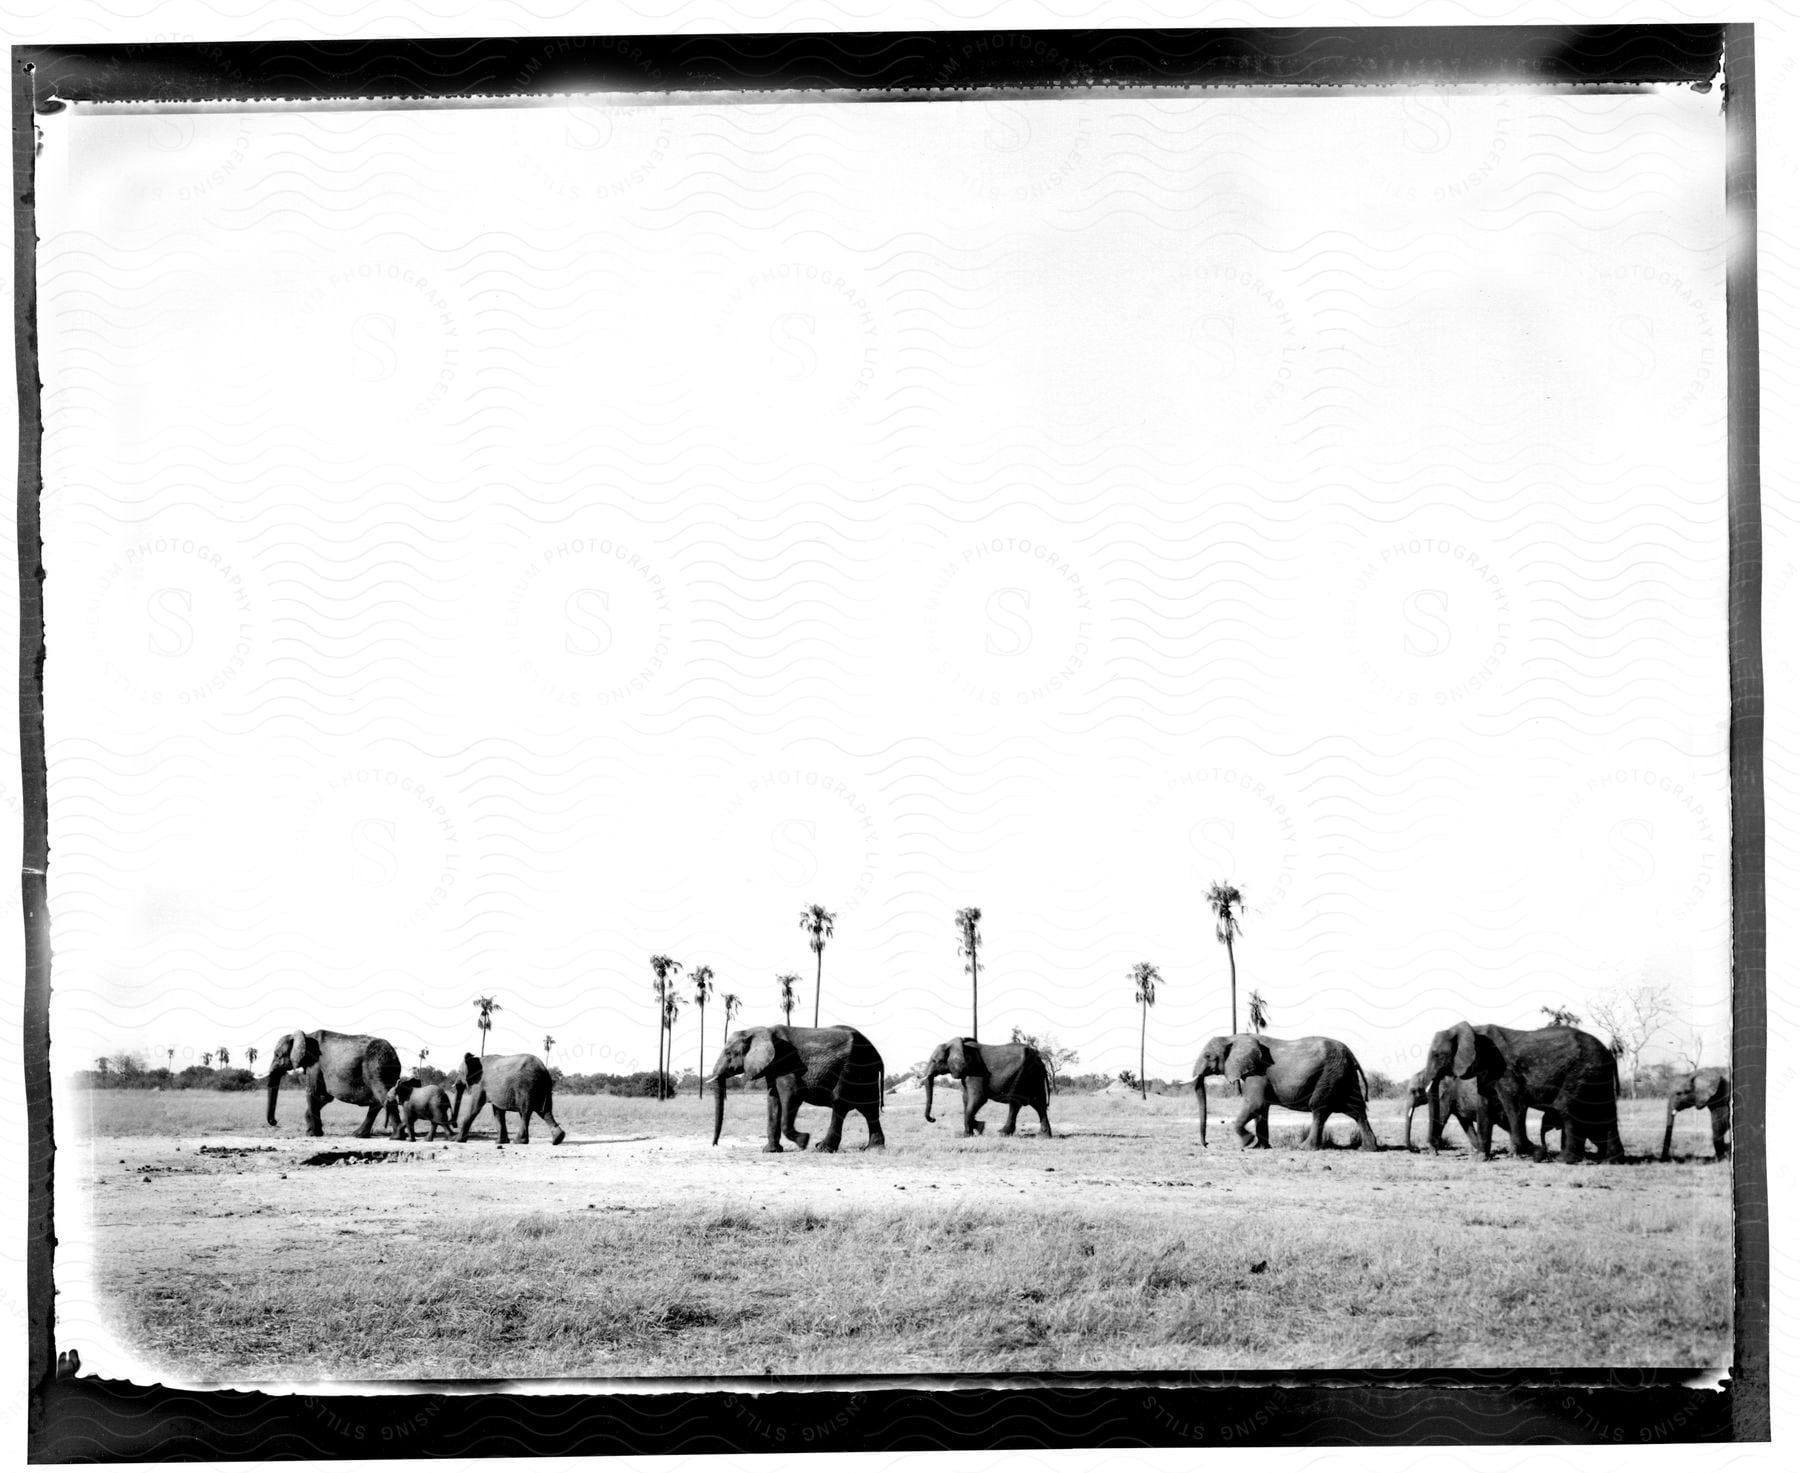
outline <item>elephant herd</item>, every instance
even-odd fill
[[[1433,1035],[1423,1068],[1407,1082],[1406,1147],[1412,1149],[1412,1115],[1420,1104],[1429,1107],[1428,1149],[1435,1155],[1451,1118],[1461,1125],[1471,1153],[1489,1159],[1495,1125],[1505,1126],[1514,1156],[1546,1160],[1548,1132],[1560,1131],[1562,1161],[1580,1161],[1590,1143],[1606,1163],[1624,1160],[1617,1113],[1618,1081],[1615,1057],[1598,1038],[1570,1026],[1525,1030],[1464,1021]],[[465,1059],[452,1091],[402,1076],[398,1055],[386,1039],[300,1029],[277,1042],[268,1079],[268,1124],[273,1126],[280,1081],[291,1068],[305,1071],[307,1134],[323,1135],[320,1111],[332,1099],[367,1108],[357,1136],[367,1138],[384,1111],[393,1137],[412,1139],[420,1122],[464,1141],[481,1110],[494,1107],[500,1144],[508,1144],[507,1112],[519,1115],[519,1143],[528,1143],[532,1116],[543,1118],[559,1145],[566,1135],[552,1113],[552,1074],[531,1054]],[[767,1100],[765,1152],[781,1152],[783,1137],[804,1151],[812,1137],[796,1128],[803,1104],[830,1110],[830,1124],[815,1150],[837,1151],[848,1115],[862,1115],[871,1147],[881,1147],[885,1066],[873,1043],[855,1028],[775,1026],[742,1029],[728,1037],[708,1078],[714,1087],[714,1146],[722,1135],[728,1079],[763,1084]],[[1216,1075],[1237,1087],[1241,1100],[1232,1128],[1241,1149],[1269,1148],[1268,1115],[1274,1106],[1311,1115],[1307,1146],[1321,1149],[1328,1116],[1342,1113],[1356,1125],[1361,1149],[1381,1149],[1367,1114],[1367,1079],[1353,1052],[1340,1041],[1320,1036],[1289,1040],[1242,1033],[1209,1039],[1189,1080],[1198,1100],[1201,1143],[1207,1144],[1207,1079]],[[1048,1068],[1035,1047],[954,1038],[938,1046],[924,1068],[925,1118],[931,1122],[937,1078],[949,1076],[962,1086],[962,1135],[982,1133],[978,1113],[990,1101],[1009,1108],[1001,1134],[1013,1135],[1022,1108],[1036,1112],[1041,1137],[1050,1137]],[[1710,1110],[1715,1158],[1729,1155],[1730,1088],[1728,1071],[1707,1068],[1687,1077],[1669,1097],[1661,1160],[1669,1160],[1675,1114],[1686,1107]],[[1529,1109],[1543,1112],[1536,1147],[1526,1132]]]

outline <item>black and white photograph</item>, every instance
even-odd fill
[[[1744,129],[1730,115],[1721,43],[1654,79],[1563,81],[1552,56],[1413,84],[1305,86],[1300,70],[1227,85],[1137,82],[1095,37],[1033,29],[929,40],[929,76],[856,84],[778,38],[521,40],[478,85],[454,80],[454,55],[376,64],[334,84],[322,61],[221,48],[207,88],[170,98],[44,79],[30,117],[47,1087],[54,1106],[54,1347],[60,1376],[199,1394],[1055,1383],[1334,1373],[1666,1384],[1677,1442],[1694,1391],[1728,1386],[1746,1269],[1735,1222],[1734,876],[1743,872],[1738,469],[1727,316],[1745,277],[1727,187]],[[757,1429],[754,1398],[717,1413],[750,1451],[806,1451]],[[1772,551],[1763,619],[1796,611]],[[1201,43],[1121,38],[1114,52],[1196,55]],[[737,83],[728,40],[785,83]],[[592,59],[607,86],[561,89],[559,68]]]

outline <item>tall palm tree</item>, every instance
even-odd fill
[[[1129,975],[1135,985],[1134,998],[1141,1006],[1140,1055],[1140,1069],[1138,1073],[1141,1098],[1147,1098],[1147,1084],[1145,1072],[1145,1041],[1147,1033],[1147,1010],[1155,1004],[1157,986],[1162,980],[1155,964],[1144,961],[1135,965]]]
[[[681,970],[681,964],[668,956],[659,954],[651,957],[650,962],[654,976],[653,989],[658,1001],[659,1028],[657,1068],[658,1101],[668,1098],[665,1091],[664,1040],[668,1025],[667,1004],[674,975]]]
[[[978,907],[968,907],[956,911],[955,922],[959,935],[958,953],[968,958],[967,970],[971,978],[971,996],[972,1018],[971,1038],[978,1038],[978,949],[981,939],[978,926],[982,913]]]
[[[173,1047],[166,1048],[166,1054],[169,1067],[172,1068],[175,1051]]]
[[[789,973],[777,978],[782,990],[780,1003],[786,1023],[791,1027],[791,1013],[797,1002],[796,988],[800,980],[798,974]]]
[[[481,1058],[485,1062],[485,1049],[487,1036],[492,1026],[492,1013],[502,1010],[501,1006],[493,996],[480,996],[473,1001],[473,1005],[478,1009],[478,1026],[481,1036]]]
[[[1241,908],[1244,901],[1240,889],[1228,882],[1214,882],[1205,899],[1216,917],[1215,938],[1226,947],[1230,969],[1231,1031],[1235,1036],[1237,1030],[1237,1010],[1234,938],[1242,932],[1241,920],[1234,912],[1234,907]]]
[[[260,1051],[254,1046],[250,1046],[246,1051],[246,1055],[248,1066],[253,1072]]]
[[[704,1012],[707,1001],[713,990],[712,979],[715,973],[709,965],[701,964],[693,969],[690,976],[695,988],[694,998],[700,1012],[699,1036],[699,1061],[697,1067],[700,1078],[696,1093],[704,1099],[705,1080],[704,1051]]]
[[[725,993],[720,997],[724,1013],[724,1024],[722,1032],[722,1042],[729,1037],[731,1023],[734,1018],[741,1008],[741,999],[734,993]]]
[[[1259,990],[1252,989],[1247,1000],[1250,1026],[1253,1032],[1262,1033],[1268,1025],[1267,1003]]]
[[[210,1068],[212,1064],[212,1056],[211,1052],[204,1052],[201,1057],[203,1067]]]
[[[836,916],[814,903],[801,912],[800,927],[809,936],[808,944],[817,957],[817,970],[815,990],[815,1007],[814,1028],[818,1027],[820,1018],[820,994],[822,990],[822,956],[826,941],[832,936]]]
[[[221,1047],[215,1052],[221,1067],[225,1067],[229,1065],[230,1061],[229,1050],[225,1047]]]
[[[547,1033],[544,1040],[545,1056],[545,1061],[547,1068],[550,1062],[551,1054],[555,1041],[553,1037]]]
[[[425,1067],[429,1054],[429,1047],[421,1047],[418,1052],[418,1056],[419,1066],[421,1070]]]
[[[675,1081],[673,1075],[673,1030],[680,1010],[681,1002],[679,995],[671,988],[666,997],[663,1005],[665,1034],[667,1038],[666,1051],[668,1078],[667,1087],[667,1098],[671,1099],[675,1098]]]

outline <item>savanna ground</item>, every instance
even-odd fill
[[[863,1153],[860,1117],[846,1123],[844,1153],[762,1155],[763,1097],[732,1094],[723,1142],[713,1149],[706,1104],[569,1096],[556,1103],[568,1140],[553,1148],[540,1121],[529,1146],[497,1147],[489,1114],[467,1144],[350,1139],[362,1111],[328,1105],[324,1140],[299,1136],[299,1099],[286,1095],[278,1130],[261,1126],[261,1094],[81,1092],[61,1105],[58,1169],[85,1177],[92,1217],[95,1301],[112,1337],[174,1381],[205,1384],[316,1380],[1227,1369],[1714,1365],[1729,1351],[1732,1272],[1729,1167],[1712,1165],[1704,1111],[1678,1116],[1675,1161],[1660,1165],[1661,1102],[1621,1102],[1629,1166],[1468,1160],[1453,1124],[1446,1155],[1296,1150],[1306,1117],[1276,1111],[1271,1152],[1240,1153],[1214,1108],[1210,1150],[1200,1146],[1192,1100],[1060,1096],[1051,1107],[1056,1139],[1039,1139],[1029,1113],[1012,1140],[995,1134],[1005,1111],[987,1107],[988,1135],[965,1141],[943,1110],[927,1125],[918,1095],[889,1098],[886,1151]],[[1385,1145],[1401,1141],[1400,1104],[1378,1102],[1372,1118]],[[824,1112],[802,1109],[800,1128],[822,1133]]]

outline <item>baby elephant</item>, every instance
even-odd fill
[[[388,1107],[392,1138],[416,1141],[415,1122],[426,1119],[430,1124],[429,1140],[435,1140],[441,1125],[447,1137],[452,1134],[453,1122],[450,1096],[440,1085],[424,1085],[416,1076],[399,1080],[389,1096]]]

